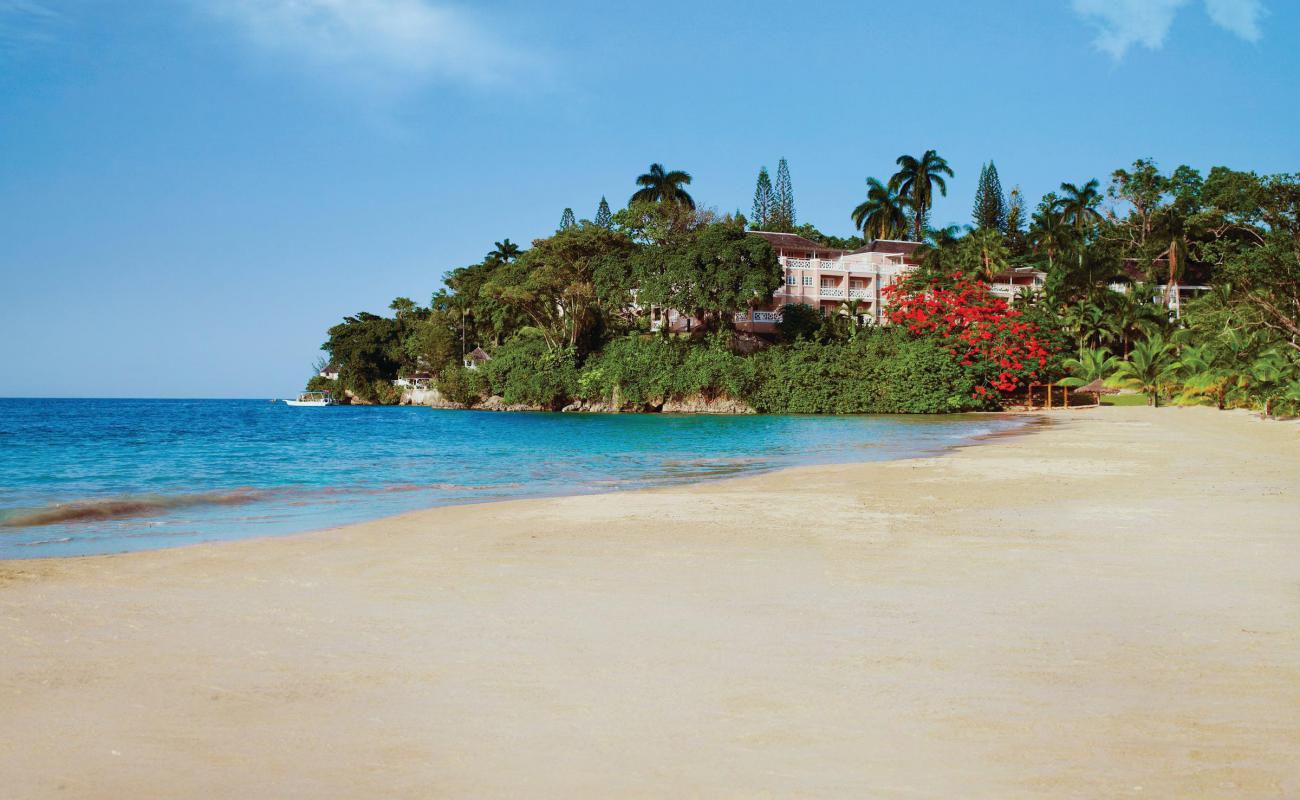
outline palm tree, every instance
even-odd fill
[[[872,176],[867,179],[867,199],[854,209],[851,216],[855,226],[863,231],[864,236],[869,239],[890,239],[904,235],[907,228],[907,212],[911,204],[909,199],[896,194],[890,186],[882,183]]]
[[[692,179],[689,173],[679,170],[665,171],[663,165],[656,163],[651,165],[648,172],[639,176],[635,182],[642,188],[632,195],[629,203],[670,203],[683,205],[691,209],[696,208],[693,199],[682,186],[691,184]]]
[[[1097,179],[1091,179],[1081,187],[1071,183],[1062,183],[1060,187],[1064,195],[1057,200],[1057,206],[1064,222],[1072,226],[1081,239],[1086,232],[1104,219],[1096,209],[1102,198]]]
[[[1029,236],[1031,244],[1047,256],[1049,271],[1054,268],[1054,258],[1068,241],[1070,233],[1062,214],[1051,208],[1039,211],[1033,215]]]
[[[1102,198],[1097,179],[1091,179],[1081,187],[1071,183],[1062,183],[1060,187],[1064,195],[1057,200],[1057,205],[1064,223],[1069,224],[1073,229],[1079,243],[1078,260],[1079,271],[1083,273],[1084,249],[1088,231],[1104,219],[1096,209]]]
[[[908,155],[901,155],[895,160],[900,169],[890,178],[889,185],[890,189],[909,199],[913,220],[913,231],[916,242],[922,240],[926,219],[932,204],[934,187],[938,187],[941,195],[946,196],[946,183],[943,176],[953,177],[954,173],[945,160],[930,148],[918,159]]]
[[[488,259],[504,263],[507,263],[519,257],[522,251],[518,245],[506,238],[502,241],[494,242],[495,248],[488,253]]]
[[[1174,381],[1182,365],[1175,357],[1174,348],[1157,334],[1135,346],[1129,360],[1120,362],[1115,374],[1121,385],[1135,388],[1148,395],[1149,404],[1158,407],[1160,394],[1165,387]]]
[[[1295,372],[1295,365],[1280,351],[1274,348],[1261,353],[1249,366],[1247,370],[1248,390],[1252,397],[1263,402],[1263,414],[1266,418],[1271,416],[1273,403],[1285,391],[1289,373]]]
[[[963,240],[963,250],[967,264],[974,264],[974,273],[987,283],[992,283],[994,278],[1009,269],[1010,252],[1006,246],[1004,234],[994,228],[982,228],[970,232]]]
[[[837,308],[837,315],[851,322],[852,326],[856,328],[862,324],[861,317],[865,312],[864,308],[866,304],[860,299],[851,299],[841,302]]]
[[[1118,368],[1121,360],[1106,347],[1082,349],[1078,358],[1065,359],[1061,364],[1072,373],[1071,375],[1058,381],[1058,385],[1070,387],[1084,386],[1096,380],[1107,380]]]
[[[914,257],[926,273],[933,275],[943,272],[952,261],[951,257],[962,242],[960,226],[954,225],[939,229],[928,229],[921,245],[914,252]]]

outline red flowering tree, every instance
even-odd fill
[[[975,381],[973,397],[990,401],[1022,390],[1045,374],[1052,356],[1050,337],[1041,334],[1036,323],[991,293],[987,284],[956,274],[925,278],[921,276],[884,288],[886,320],[914,334],[941,340],[955,359],[970,372]]]

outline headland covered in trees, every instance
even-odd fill
[[[782,158],[773,181],[765,167],[759,173],[749,217],[699,207],[688,191],[691,175],[656,164],[636,179],[637,189],[618,212],[602,197],[590,221],[565,208],[558,230],[525,249],[504,238],[480,262],[450,271],[428,305],[397,297],[388,316],[362,311],[329,329],[323,358],[309,386],[364,403],[422,402],[453,407],[502,409],[799,413],[934,413],[997,409],[1021,401],[1032,387],[1048,384],[1123,388],[1144,394],[1148,402],[1259,408],[1266,415],[1297,413],[1300,403],[1300,174],[1264,175],[1217,166],[1205,173],[1184,165],[1166,173],[1148,158],[1114,171],[1105,187],[1097,179],[1067,182],[1029,208],[1018,187],[1006,193],[992,161],[982,166],[969,226],[931,227],[930,210],[955,170],[932,150],[896,159],[896,171],[886,179],[867,178],[865,200],[847,215],[862,234],[840,239],[797,219],[789,167]],[[836,304],[780,303],[784,287],[798,281],[796,266],[758,232],[794,234],[818,246],[852,254],[881,241],[912,242],[902,270],[881,288],[874,309],[847,295]],[[768,331],[737,330],[736,321],[757,308],[773,308]],[[684,328],[662,323],[667,312],[687,321]],[[1023,287],[1006,276],[1036,275]]]

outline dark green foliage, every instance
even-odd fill
[[[637,336],[614,340],[598,355],[590,359],[579,376],[580,397],[587,400],[611,402],[637,407],[656,408],[669,399],[698,395],[711,399],[720,396],[739,398],[747,394],[752,366],[751,360],[733,353],[726,347],[727,335],[714,337],[701,346],[688,340]]]
[[[613,225],[613,219],[609,204],[604,196],[602,196],[594,219],[594,223],[599,226],[608,229],[612,229]]]
[[[993,230],[1006,232],[1008,228],[1008,215],[1007,202],[1002,189],[996,166],[992,161],[982,167],[977,187],[972,214],[972,221],[976,229]]]
[[[482,398],[485,381],[478,371],[468,369],[461,365],[456,365],[444,369],[440,372],[436,383],[436,387],[443,398],[451,402],[467,406],[473,405]]]
[[[757,179],[751,214],[750,223],[756,230],[768,230],[774,207],[776,203],[771,181],[767,170],[765,166],[760,169]]]
[[[641,188],[630,197],[629,206],[639,203],[666,204],[679,205],[691,209],[695,208],[694,200],[683,187],[691,183],[692,179],[689,173],[681,170],[666,171],[662,164],[655,163],[651,165],[648,172],[639,176],[636,181]]]
[[[558,410],[577,394],[577,371],[571,351],[552,349],[539,337],[522,336],[513,339],[495,351],[491,360],[481,366],[477,371],[481,376],[486,390],[491,394],[500,396],[506,403],[527,405],[550,410]]]
[[[792,185],[788,165],[785,157],[779,160],[773,196],[774,202],[768,220],[768,229],[773,231],[784,232],[792,231],[796,223],[796,217]]]
[[[560,221],[558,231],[564,231],[577,225],[574,213],[571,208],[565,208]]]
[[[364,400],[379,400],[376,386],[394,379],[405,361],[404,341],[404,325],[401,320],[382,317],[366,311],[344,318],[343,323],[331,327],[328,332],[329,339],[321,348],[330,353],[331,361],[339,366],[338,391],[349,390]]]
[[[632,273],[628,284],[638,286],[638,301],[644,305],[657,305],[686,312],[705,323],[706,327],[729,326],[729,314],[748,307],[751,302],[767,302],[782,282],[783,270],[772,247],[763,238],[746,235],[739,224],[723,222],[701,226],[662,247],[642,250],[631,262]]]
[[[799,340],[812,340],[823,325],[823,316],[809,304],[785,304],[782,309],[782,320],[777,326],[781,340],[787,343]]]
[[[979,409],[983,403],[971,398],[974,382],[943,346],[930,339],[910,338],[898,330],[881,329],[869,332],[845,343],[821,345],[807,342],[772,348],[752,356],[755,363],[754,390],[746,399],[761,413],[945,413]]]

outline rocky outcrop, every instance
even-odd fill
[[[464,405],[450,401],[443,397],[437,389],[433,387],[422,389],[407,389],[402,392],[399,402],[402,405],[416,405],[447,409],[464,409]]]
[[[617,405],[611,402],[595,401],[576,401],[561,409],[564,413],[666,413],[689,414],[751,415],[757,412],[745,402],[725,397],[707,398],[701,395],[693,395],[682,398],[677,398],[640,405],[631,404]]]
[[[751,415],[757,412],[745,402],[725,397],[706,398],[700,394],[686,397],[670,399],[664,402],[659,410],[663,413],[696,414],[740,415]]]
[[[551,410],[542,408],[538,406],[526,404],[507,404],[501,396],[493,395],[472,407],[477,410],[498,411],[538,411]]]

